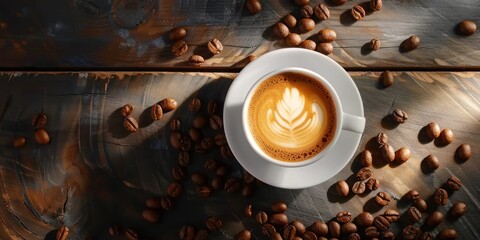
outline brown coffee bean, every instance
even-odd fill
[[[208,122],[208,119],[203,115],[197,115],[193,120],[193,126],[196,128],[200,129],[206,126]]]
[[[69,234],[69,228],[65,226],[61,226],[57,231],[56,233],[56,237],[55,240],[66,240]]]
[[[395,152],[395,160],[400,163],[404,163],[404,162],[408,161],[411,155],[411,151],[407,148],[405,147],[403,147],[399,149]]]
[[[424,161],[428,168],[430,168],[432,170],[438,169],[440,164],[439,165],[439,161],[437,157],[433,155],[429,155],[422,161]]]
[[[207,159],[209,160],[206,160],[204,165],[205,169],[212,171],[216,171],[218,167],[218,162],[216,160],[212,159]]]
[[[437,188],[434,193],[433,198],[435,204],[443,206],[447,204],[448,200],[448,195],[447,191],[441,188]]]
[[[366,190],[366,186],[365,182],[361,181],[358,181],[354,183],[352,187],[351,191],[356,194],[363,194],[365,191]]]
[[[176,100],[172,98],[166,98],[164,99],[163,99],[158,103],[161,107],[164,113],[166,113],[172,111],[176,109],[178,104]]]
[[[293,47],[299,46],[302,41],[302,40],[299,34],[295,33],[290,33],[286,36],[285,40],[287,45]]]
[[[252,211],[253,207],[252,204],[248,204],[244,209],[244,212],[245,216],[250,217],[248,218],[252,217],[253,213],[253,209]]]
[[[173,206],[173,200],[169,197],[163,197],[160,199],[160,203],[161,207],[165,210],[168,210],[172,208]]]
[[[329,1],[335,5],[342,5],[347,2],[346,1],[346,0],[331,0]]]
[[[196,185],[203,185],[205,184],[207,179],[206,175],[205,175],[202,173],[198,172],[194,172],[191,176],[191,178],[192,182]]]
[[[211,185],[213,189],[217,190],[221,189],[224,185],[224,181],[222,177],[220,176],[215,176],[212,180]]]
[[[413,201],[419,198],[420,196],[419,192],[415,190],[411,190],[404,195],[405,199],[412,201]]]
[[[200,229],[200,230],[196,232],[194,239],[195,240],[207,240],[208,238],[208,234],[207,230],[203,229]]]
[[[176,166],[172,168],[172,175],[175,180],[180,181],[185,179],[185,173],[184,169],[180,166]]]
[[[276,214],[272,214],[268,219],[270,224],[275,225],[273,226],[278,226],[282,227],[288,224],[288,219],[287,215],[286,215],[282,213],[274,213]]]
[[[344,197],[348,196],[349,192],[349,187],[347,183],[343,180],[339,180],[335,185],[336,189],[338,195]]]
[[[280,202],[276,202],[271,205],[271,210],[276,213],[282,213],[286,212],[288,208],[286,204],[286,203],[279,201]]]
[[[183,225],[185,226],[182,226],[179,232],[179,236],[180,240],[193,240],[193,239],[195,235],[195,228],[193,226],[187,225]]]
[[[426,202],[426,201],[421,198],[418,198],[414,201],[413,206],[414,206],[421,212],[426,212],[428,210],[428,206]]]
[[[195,152],[199,153],[203,153],[202,154],[207,152],[207,149],[204,149],[202,146],[201,142],[196,142],[194,148]]]
[[[381,215],[376,217],[375,216],[373,224],[377,229],[381,231],[385,231],[389,229],[390,227],[390,222],[383,216]]]
[[[430,122],[427,126],[426,124],[425,130],[426,136],[431,140],[438,138],[440,135],[440,128],[438,124],[434,122]]]
[[[109,227],[108,232],[110,236],[116,236],[120,234],[121,228],[118,224],[113,224],[113,225]]]
[[[364,235],[369,238],[371,239],[372,238],[378,237],[380,234],[377,228],[373,226],[369,226],[371,227],[367,227],[364,231]]]
[[[456,176],[452,176],[447,180],[446,184],[450,190],[454,191],[458,191],[461,188],[462,184],[461,180],[457,177]]]
[[[168,34],[168,39],[171,41],[177,41],[182,39],[186,36],[187,32],[185,28],[181,27],[177,27],[172,29],[171,29]]]
[[[395,109],[392,114],[392,116],[393,120],[397,123],[405,123],[408,118],[408,114],[404,111],[400,109]]]
[[[243,173],[243,181],[248,184],[248,183],[252,183],[257,179],[252,175],[248,172],[249,171],[244,170]]]
[[[395,238],[395,234],[393,232],[389,231],[384,231],[380,233],[380,239],[385,240],[394,240]]]
[[[378,145],[378,146],[382,146],[388,143],[388,135],[385,133],[379,133],[376,137],[376,141]]]
[[[444,214],[442,212],[438,211],[434,211],[428,216],[425,222],[428,226],[433,227],[435,227],[439,225],[444,219]]]
[[[421,232],[420,228],[417,227],[412,225],[407,225],[402,231],[402,233],[403,239],[408,240],[412,240],[416,239],[420,236]]]
[[[158,209],[162,208],[161,204],[161,200],[157,198],[153,197],[149,197],[145,202],[146,207],[156,209]]]
[[[370,0],[370,6],[371,10],[376,11],[380,11],[382,9],[383,5],[383,4],[382,0]]]
[[[300,6],[306,5],[309,4],[310,0],[295,0],[295,3]]]
[[[363,212],[359,214],[355,219],[356,224],[360,227],[367,227],[372,225],[374,220],[374,217],[368,212]]]
[[[26,143],[26,138],[23,136],[17,136],[13,139],[12,144],[12,146],[16,148],[20,148],[24,146]]]
[[[351,221],[352,217],[352,214],[350,212],[346,211],[342,211],[338,213],[337,213],[336,217],[336,221],[339,223],[344,224]]]
[[[190,157],[189,153],[185,151],[181,151],[179,154],[178,161],[179,165],[183,167],[187,167],[189,165],[190,161]]]
[[[215,135],[214,139],[215,143],[217,146],[221,146],[227,144],[227,141],[225,135],[220,133],[220,134]]]
[[[231,170],[229,166],[227,165],[222,165],[218,167],[216,171],[216,175],[221,176],[225,176],[229,175]]]
[[[312,51],[316,49],[316,43],[312,40],[308,39],[306,40],[305,40],[301,43],[299,47],[304,48],[309,50],[313,50]]]
[[[341,227],[339,223],[333,220],[328,222],[328,228],[330,236],[334,238],[339,238],[341,233]]]
[[[170,129],[173,131],[179,131],[181,127],[181,121],[179,119],[175,118],[174,118],[170,120]]]
[[[392,86],[394,81],[393,75],[390,71],[386,70],[387,71],[382,72],[380,76],[380,78],[382,86],[386,88]]]
[[[220,149],[221,154],[224,159],[229,159],[233,157],[233,155],[228,144],[225,144],[221,146]]]
[[[200,140],[201,138],[202,140],[202,134],[200,130],[194,127],[193,127],[189,129],[189,135],[192,140],[196,142]]]
[[[139,128],[138,123],[136,119],[130,116],[129,116],[125,118],[123,124],[126,130],[133,133],[134,131],[135,133],[138,129]]]
[[[361,236],[357,233],[350,233],[348,236],[347,240],[361,240]]]
[[[222,52],[223,50],[223,45],[218,39],[214,38],[215,39],[211,39],[207,44],[208,50],[209,50],[211,54],[218,54]]]
[[[45,113],[41,112],[33,116],[32,121],[32,126],[36,129],[44,128],[46,125],[47,121],[47,117]]]
[[[240,190],[240,181],[236,178],[232,177],[228,179],[227,179],[224,186],[224,190],[230,193],[236,192]]]
[[[393,161],[395,158],[395,152],[393,148],[389,143],[385,144],[379,148],[379,153],[381,158],[384,163],[388,163]]]
[[[206,137],[202,139],[201,144],[202,148],[208,150],[212,149],[215,145],[215,143],[212,137]]]
[[[213,231],[217,231],[221,228],[223,224],[221,220],[217,217],[213,216],[209,217],[208,218],[206,221],[206,225],[209,230]]]
[[[467,205],[463,202],[459,201],[456,201],[452,206],[449,211],[449,215],[454,219],[456,219],[462,216],[466,213],[467,209]]]
[[[282,236],[279,232],[275,232],[273,236],[272,235],[271,240],[283,240],[282,237]]]
[[[168,186],[167,191],[167,195],[174,198],[179,197],[182,192],[182,186],[181,184],[176,182],[173,182]]]
[[[210,126],[213,130],[217,130],[223,128],[223,120],[220,116],[216,115],[212,115],[209,120]]]
[[[126,228],[124,232],[124,236],[125,235],[127,240],[139,240],[139,235],[136,231],[131,228]]]
[[[180,149],[181,147],[181,140],[182,136],[180,132],[176,131],[173,131],[170,136],[170,143],[174,149]]]
[[[193,55],[189,57],[188,62],[192,65],[197,67],[203,65],[205,61],[203,57],[199,55]]]
[[[436,239],[441,240],[453,240],[458,238],[458,234],[456,230],[451,228],[446,228],[439,232],[436,238]]]
[[[189,151],[191,149],[192,145],[192,141],[190,137],[188,136],[183,136],[180,141],[181,143],[181,150],[184,151]]]
[[[379,180],[375,178],[371,178],[366,181],[366,188],[371,191],[377,190],[379,188],[380,184]]]
[[[319,43],[315,49],[318,52],[324,55],[328,55],[333,52],[333,45],[330,43]]]
[[[372,166],[372,155],[370,151],[368,150],[363,150],[359,155],[360,162],[363,167],[368,167]]]
[[[160,120],[163,116],[163,111],[162,107],[158,104],[154,104],[151,108],[151,114],[152,120]]]
[[[398,211],[394,209],[388,209],[384,212],[383,216],[391,223],[398,221],[400,217],[400,215]]]
[[[273,33],[278,37],[280,38],[284,38],[288,36],[290,32],[288,28],[284,23],[280,22],[279,22],[275,24],[272,29],[273,29]]]
[[[248,11],[253,15],[258,14],[262,9],[262,5],[260,1],[258,0],[247,0],[245,4]]]
[[[244,197],[248,197],[252,196],[255,191],[255,185],[253,184],[248,184],[244,185],[244,186],[242,190],[242,196]]]
[[[193,98],[189,104],[189,110],[193,112],[199,112],[201,109],[202,103],[200,99],[198,98],[194,98],[194,100]]]
[[[286,240],[293,240],[296,234],[296,228],[292,225],[290,224],[286,226],[285,227],[283,230],[283,239]]]
[[[291,14],[289,14],[284,17],[283,18],[282,20],[285,25],[289,28],[293,28],[295,27],[297,23],[297,19]],[[279,37],[281,37],[280,35]],[[286,38],[286,35],[285,36]]]
[[[47,131],[45,129],[41,128],[36,130],[35,129],[34,138],[37,144],[44,145],[49,144],[51,140],[49,135]]]
[[[388,193],[381,191],[380,193],[379,191],[375,197],[375,201],[378,205],[382,206],[386,206],[390,203],[391,199],[390,195]]]
[[[350,222],[348,222],[344,224],[341,227],[341,232],[343,235],[347,235],[351,233],[356,233],[357,231],[357,227],[354,223]]]
[[[246,230],[242,230],[236,237],[236,240],[250,240],[252,237],[252,235],[250,231],[245,229]]]
[[[327,6],[321,3],[319,3],[319,4],[315,6],[313,10],[316,17],[321,21],[327,20],[330,16],[330,12]]]
[[[184,55],[188,50],[189,48],[188,44],[184,41],[182,40],[178,40],[172,45],[171,50],[172,55],[176,56],[177,57]]]
[[[297,236],[300,235],[300,236],[304,234],[306,230],[306,229],[305,225],[301,222],[297,220],[295,220],[290,223],[290,224],[294,226],[296,228]]]
[[[261,211],[257,213],[255,219],[258,223],[263,224],[265,224],[268,220],[268,216],[265,212]]]
[[[317,36],[320,42],[332,42],[336,40],[337,36],[335,31],[331,29],[327,28],[323,28],[325,29],[321,29],[317,34]]]
[[[419,210],[415,207],[411,207],[407,210],[407,214],[410,220],[414,222],[419,222],[421,219],[422,215],[420,211],[421,210]]]
[[[380,49],[381,45],[381,41],[378,39],[372,39],[368,44],[368,49],[371,51],[376,51]],[[374,1],[382,1],[380,0],[371,0]],[[389,86],[385,86],[385,83],[384,86],[386,87],[387,87]],[[391,87],[391,84],[390,85]]]
[[[314,10],[313,9],[310,5],[306,4],[308,5],[303,5],[300,9],[300,15],[305,18],[310,18],[313,14]]]
[[[309,230],[318,236],[326,236],[328,233],[328,225],[322,221],[316,220],[318,221],[314,221],[308,228]]]
[[[212,115],[217,113],[218,111],[218,103],[216,101],[212,100],[210,100],[207,105],[207,111],[209,115]]]
[[[401,43],[400,48],[401,50],[406,52],[411,51],[417,48],[420,44],[420,39],[418,36],[414,35],[412,35]]]
[[[447,145],[453,142],[454,137],[453,133],[450,129],[446,128],[442,130],[439,137],[441,143],[445,145]]]
[[[142,216],[144,220],[150,223],[156,223],[158,222],[160,217],[158,211],[154,211],[153,209],[146,209],[142,211]]]
[[[433,234],[429,232],[423,232],[419,238],[418,240],[434,240]]]
[[[362,181],[367,179],[371,177],[372,173],[371,169],[367,167],[365,167],[361,169],[357,172],[356,176],[356,180],[358,181]]]
[[[274,236],[276,232],[276,230],[274,226],[270,224],[269,223],[264,223],[261,230],[263,235],[268,238],[270,238]],[[267,216],[268,217],[264,219],[266,219],[269,217],[265,214],[265,216]],[[258,219],[257,222],[259,222]],[[266,222],[266,220],[264,221]],[[257,215],[258,217],[258,214]]]
[[[127,117],[133,112],[134,108],[131,104],[128,104],[124,105],[121,109],[121,114],[125,117]]]
[[[464,162],[468,160],[472,157],[472,153],[470,145],[466,144],[462,144],[456,149],[455,156],[459,161]],[[451,139],[453,140],[453,133],[450,135],[452,135]]]
[[[476,32],[477,28],[476,23],[470,20],[464,20],[457,24],[456,28],[457,32],[463,35],[468,36],[472,35]]]
[[[366,13],[364,9],[361,5],[355,5],[351,10],[351,14],[354,19],[358,21],[363,19],[365,17]]]

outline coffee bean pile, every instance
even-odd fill
[[[47,117],[45,113],[44,112],[40,112],[40,113],[34,115],[32,119],[32,125],[34,134],[33,135],[35,142],[40,145],[45,145],[50,143],[51,139],[49,134],[45,128],[47,123]],[[25,146],[27,142],[27,140],[25,136],[19,135],[20,136],[15,136],[12,141],[12,146],[15,148],[21,148]]]
[[[177,108],[177,103],[175,99],[171,98],[166,98],[150,107],[150,115],[152,120],[154,121],[162,119],[164,113],[171,112]],[[123,123],[124,127],[128,132],[133,133],[139,131],[139,125],[137,121],[133,116],[134,107],[130,104],[126,104],[119,110],[122,116],[125,117]]]

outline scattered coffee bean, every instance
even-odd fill
[[[359,154],[360,162],[363,167],[368,167],[372,166],[372,155],[370,151],[368,150],[364,150]]]
[[[389,229],[390,227],[390,222],[383,216],[381,215],[376,217],[375,216],[373,224],[377,229],[381,231],[385,231]]]
[[[252,204],[249,204],[245,207],[244,212],[245,216],[250,217],[248,218],[252,217],[253,213],[252,207],[253,208]]]
[[[174,118],[170,120],[170,129],[173,131],[179,131],[181,127],[181,121],[179,119],[175,118]]]
[[[197,231],[195,235],[194,240],[207,240],[208,238],[208,234],[207,230],[203,229],[201,229]]]
[[[337,36],[335,31],[331,29],[327,28],[323,28],[325,29],[321,29],[317,34],[317,36],[320,42],[332,42],[336,40]]]
[[[161,207],[165,210],[168,210],[172,208],[173,206],[173,200],[169,197],[163,197],[160,199],[160,203]]]
[[[211,185],[213,189],[217,190],[221,189],[224,185],[224,181],[222,177],[220,176],[215,176],[212,180]]]
[[[124,105],[121,109],[121,114],[125,117],[127,117],[133,112],[134,108],[131,104],[128,104]]]
[[[215,143],[212,137],[204,137],[201,142],[201,147],[206,150],[208,150],[212,149],[215,145]]]
[[[286,212],[288,208],[286,204],[286,203],[279,201],[280,202],[276,202],[271,205],[271,210],[276,213],[282,213]]]
[[[403,147],[399,149],[395,152],[395,160],[400,163],[404,163],[404,162],[408,161],[411,155],[411,153],[409,149],[405,147]]]
[[[419,198],[420,196],[419,192],[415,190],[411,190],[404,195],[405,199],[412,201],[413,201]]]
[[[177,27],[172,29],[171,29],[168,34],[168,39],[171,41],[177,41],[183,39],[186,35],[187,32],[185,28],[181,27]]]
[[[185,173],[184,169],[180,166],[176,166],[172,168],[172,175],[175,180],[180,181],[185,179]]]
[[[383,5],[383,4],[382,0],[370,0],[370,6],[371,10],[376,11],[380,11],[382,9]]]
[[[344,224],[351,221],[352,217],[352,214],[350,212],[346,211],[342,211],[338,213],[337,213],[336,217],[336,221],[339,223]]]
[[[252,175],[248,172],[249,171],[244,170],[243,173],[243,181],[248,184],[251,183],[252,183],[257,179]]]
[[[151,116],[154,121],[156,120],[160,120],[163,116],[163,111],[162,107],[158,104],[154,104],[151,108]]]
[[[382,72],[380,76],[380,78],[382,86],[386,88],[392,86],[394,81],[393,75],[390,71],[386,70],[387,71]]]
[[[258,0],[247,0],[246,3],[246,7],[249,12],[254,15],[259,13],[262,9],[262,5],[260,1]]]
[[[418,36],[414,35],[411,36],[402,42],[400,46],[401,50],[406,52],[411,51],[417,48],[420,44],[420,39]]]
[[[286,226],[285,227],[283,231],[283,239],[286,240],[293,240],[296,234],[296,228],[292,225],[290,224]]]
[[[262,227],[262,233],[265,237],[270,238],[274,236],[276,232],[276,230],[274,226],[268,223],[263,224]],[[259,222],[258,220],[257,218],[257,222]],[[264,221],[266,222],[266,220]],[[257,215],[258,217],[258,214]]]
[[[26,138],[23,136],[17,136],[13,139],[12,144],[12,146],[16,148],[20,148],[24,146],[26,143]]]
[[[243,187],[242,192],[242,196],[244,197],[248,197],[252,196],[255,191],[255,185],[253,184],[247,184]]]
[[[216,171],[216,175],[221,176],[228,176],[226,175],[230,174],[230,167],[227,165],[222,165],[218,167]]]
[[[220,116],[216,115],[212,115],[209,120],[210,126],[213,130],[217,130],[223,128],[223,120]]]
[[[328,233],[328,226],[325,222],[317,220],[318,221],[315,221],[308,227],[309,231],[313,232],[315,235],[320,236],[326,236]]]
[[[349,192],[349,187],[345,180],[340,180],[336,183],[335,188],[336,186],[336,190],[339,196],[345,197],[348,196]]]
[[[36,129],[44,128],[46,125],[47,121],[47,117],[45,113],[41,112],[33,116],[32,121],[32,126]]]
[[[414,201],[413,206],[414,206],[421,212],[426,212],[428,210],[428,206],[426,202],[426,201],[421,198],[418,198]]]
[[[314,10],[313,9],[310,5],[306,4],[308,5],[303,5],[300,10],[300,14],[305,18],[310,18],[313,14]]]
[[[192,145],[192,141],[190,137],[188,136],[183,136],[180,141],[181,143],[181,150],[184,151],[189,151],[191,149]]]
[[[261,224],[265,224],[268,220],[268,216],[265,212],[261,211],[256,214],[256,218],[255,218],[258,223]]]
[[[318,43],[316,47],[316,51],[317,51],[325,55],[328,55],[332,53],[333,51],[333,45],[330,43]]]
[[[420,211],[421,210],[419,210],[415,207],[411,207],[407,210],[407,214],[410,220],[414,222],[419,222],[421,219],[422,215]]]
[[[157,198],[153,197],[149,197],[145,202],[146,207],[156,209],[158,209],[162,208],[161,204],[161,200]]]
[[[55,240],[67,240],[69,233],[69,228],[65,226],[61,226],[57,231]]]
[[[220,134],[215,135],[214,139],[215,143],[217,146],[221,146],[227,144],[227,142],[226,138],[224,134],[220,133]]]
[[[170,136],[170,143],[174,149],[180,149],[181,147],[181,140],[182,136],[180,132],[176,131],[173,131]]]
[[[444,219],[444,214],[442,212],[438,211],[434,211],[428,216],[425,222],[428,226],[433,227],[435,227],[439,225]]]
[[[420,228],[417,227],[412,225],[408,225],[403,229],[402,233],[403,239],[407,240],[411,240],[418,239],[419,235],[420,237],[421,232]]]
[[[439,232],[436,238],[436,239],[441,240],[453,240],[458,238],[458,234],[456,230],[451,228],[446,228]]]
[[[167,189],[167,195],[171,197],[175,198],[179,197],[182,192],[182,185],[180,183],[174,182],[170,184]]]
[[[312,50],[312,51],[316,49],[316,44],[313,40],[307,39],[303,41],[300,45],[301,48],[306,48],[304,49]]]
[[[397,123],[405,123],[408,118],[408,114],[404,111],[399,109],[395,109],[392,114],[392,116],[393,120]]]
[[[224,159],[229,159],[233,157],[233,155],[229,146],[227,145],[229,144],[225,144],[220,147],[221,154]]]
[[[327,225],[328,225],[329,235],[334,238],[339,238],[341,233],[341,227],[339,223],[333,220],[331,221],[329,221]]]
[[[195,152],[203,154],[207,152],[207,149],[204,149],[201,144],[200,142],[196,142],[194,148]]]
[[[380,183],[378,179],[371,177],[373,178],[368,179],[366,182],[366,188],[371,191],[377,190],[379,188],[380,184]]]
[[[172,111],[176,109],[178,104],[176,100],[172,98],[166,98],[164,99],[163,99],[158,103],[161,107],[164,113],[166,113]]]
[[[216,171],[218,167],[218,162],[216,160],[212,159],[207,159],[209,160],[206,160],[204,165],[205,169],[212,171]]]
[[[193,226],[187,225],[183,225],[185,226],[182,226],[179,232],[179,236],[180,240],[193,240],[193,239],[195,235],[195,228]]]
[[[439,188],[435,190],[433,198],[435,204],[443,206],[447,204],[448,200],[448,195],[447,191],[441,188]]]
[[[273,226],[278,226],[282,227],[288,224],[288,216],[283,213],[274,213],[276,214],[272,214],[268,219],[270,224],[275,225]]]
[[[356,194],[363,194],[365,192],[366,186],[365,182],[361,181],[358,181],[354,183],[352,187],[351,191]]]
[[[284,23],[280,22],[277,22],[273,27],[273,32],[276,36],[280,38],[284,38],[288,36],[290,32],[288,28]]]
[[[156,223],[158,222],[160,217],[158,211],[155,211],[151,209],[146,209],[142,211],[142,216],[144,220],[150,223]]]
[[[189,57],[188,61],[191,65],[199,67],[198,66],[204,65],[203,64],[205,61],[203,57],[199,55],[193,55]]]
[[[358,21],[363,19],[365,17],[366,13],[364,9],[361,5],[355,5],[351,10],[351,14],[354,19]]]
[[[476,23],[470,20],[464,20],[457,24],[456,29],[457,27],[457,32],[463,35],[469,36],[474,34],[476,32],[477,28]]]
[[[218,39],[214,38],[215,39],[211,39],[207,44],[208,50],[209,50],[211,54],[218,54],[222,52],[223,50],[223,46],[221,42]]]
[[[193,127],[189,129],[189,135],[192,140],[196,142],[200,140],[201,138],[202,140],[202,134],[200,130],[197,128]]]
[[[218,103],[216,101],[212,100],[210,100],[207,105],[207,111],[209,115],[212,115],[217,113],[218,109]]]
[[[457,177],[456,176],[452,176],[447,180],[446,184],[450,190],[454,191],[458,191],[461,188],[462,184],[461,180]]]
[[[34,138],[37,144],[44,145],[49,144],[51,140],[49,135],[47,131],[43,128],[40,128],[36,130],[35,129]]]
[[[197,115],[193,120],[193,127],[200,129],[204,127],[208,124],[208,119],[203,115]]]
[[[462,162],[468,161],[472,156],[472,153],[471,148],[469,144],[461,144],[456,150],[455,155],[456,159],[457,159]],[[452,140],[453,138],[453,132],[452,135]]]
[[[376,137],[376,141],[378,145],[378,146],[382,146],[388,143],[388,135],[385,133],[379,133]]]
[[[361,240],[361,236],[357,233],[351,233],[349,234],[347,239],[350,240]]]
[[[440,135],[440,128],[438,124],[434,122],[430,122],[430,123],[426,125],[425,130],[426,136],[431,140],[438,138]]]
[[[182,40],[178,40],[172,45],[171,50],[172,55],[176,56],[177,57],[184,55],[188,50],[189,48],[188,44],[184,41]]]
[[[125,235],[127,240],[139,240],[139,235],[136,231],[131,228],[126,228],[124,232],[124,236]]]
[[[422,233],[419,238],[418,240],[434,240],[433,234],[429,232],[422,232]]]
[[[391,197],[388,193],[381,191],[380,193],[379,191],[375,197],[375,201],[378,205],[383,206],[387,206],[391,201]]]
[[[398,211],[394,209],[388,209],[384,212],[383,216],[391,223],[398,221],[400,217],[400,215]]]
[[[288,46],[295,47],[299,45],[302,41],[302,40],[299,34],[295,33],[289,33],[286,37],[285,41]]]
[[[113,225],[109,227],[108,232],[110,236],[116,236],[120,234],[121,229],[119,225],[117,224],[113,224]]]
[[[347,1],[345,0],[331,0],[330,2],[336,5],[342,5]]]
[[[192,174],[191,177],[192,182],[196,185],[203,185],[205,184],[207,179],[205,174],[204,176],[204,174],[199,172],[196,172]]]
[[[248,230],[243,230],[237,235],[236,240],[250,240],[252,236],[251,232]]]
[[[367,167],[363,167],[365,168],[361,168],[357,173],[356,176],[356,180],[358,181],[362,181],[367,179],[371,177],[372,173],[371,169]]]
[[[228,179],[227,179],[224,185],[224,190],[230,193],[236,192],[240,190],[240,181],[236,178],[232,177]]]
[[[218,231],[222,226],[223,225],[221,220],[217,217],[213,216],[209,217],[208,218],[206,221],[206,225],[209,230],[214,231]]]
[[[135,133],[138,129],[139,128],[138,123],[135,118],[129,116],[125,118],[123,124],[126,130],[133,133],[134,131]]]
[[[378,39],[372,39],[368,44],[368,49],[371,51],[376,51],[380,49],[381,45],[381,41]],[[376,0],[377,1],[382,1],[380,0]],[[372,0],[372,1],[376,1],[374,0]]]
[[[384,163],[388,163],[393,161],[395,158],[395,152],[393,148],[389,143],[385,144],[379,148],[379,153],[381,158]]]
[[[380,234],[377,228],[373,226],[369,226],[371,227],[367,227],[364,231],[364,235],[369,238],[371,239],[372,238],[378,237]]]
[[[296,4],[300,6],[306,5],[309,4],[310,0],[295,0]]]
[[[341,232],[343,235],[347,235],[351,233],[356,233],[357,231],[357,227],[354,223],[350,222],[348,222],[344,224],[341,227]]]
[[[189,153],[185,151],[182,151],[179,153],[178,162],[181,167],[187,167],[189,165],[190,161],[190,157]]]
[[[362,227],[367,227],[372,225],[374,221],[374,217],[368,212],[361,212],[355,219],[355,223],[356,221],[357,226]]]
[[[279,232],[275,232],[271,239],[272,240],[283,240],[281,234]]]
[[[189,104],[189,110],[193,112],[199,112],[201,109],[202,103],[200,99],[198,98],[194,98]]]
[[[314,13],[317,18],[321,21],[327,20],[330,16],[330,12],[327,6],[321,3],[320,3],[314,7]]]
[[[305,225],[301,222],[297,220],[295,220],[290,223],[290,224],[294,226],[296,229],[297,235],[303,235],[305,233],[306,229]]]
[[[429,155],[423,160],[428,168],[432,170],[438,169],[440,164],[438,158],[436,156],[432,155]]]
[[[294,28],[295,27],[297,23],[297,19],[291,14],[286,15],[283,19],[283,22],[286,26],[290,28]]]
[[[464,202],[458,201],[452,205],[452,206],[449,211],[449,215],[454,219],[455,219],[459,218],[465,214],[467,210],[467,206]]]
[[[453,133],[450,129],[446,128],[441,131],[439,138],[442,144],[447,145],[453,142],[454,137]]]

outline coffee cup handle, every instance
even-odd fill
[[[361,117],[345,113],[343,113],[343,118],[342,129],[345,130],[358,133],[363,133],[365,127],[366,119],[363,117]]]

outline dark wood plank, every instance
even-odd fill
[[[256,210],[266,210],[273,201],[284,200],[290,205],[287,214],[291,220],[298,219],[308,224],[318,219],[328,222],[338,211],[348,210],[355,216],[366,209],[377,215],[385,211],[371,206],[371,199],[379,190],[363,195],[340,199],[335,195],[333,184],[340,179],[351,179],[360,166],[355,158],[339,174],[325,183],[304,190],[284,190],[259,183],[255,183],[256,193],[252,198],[242,198],[240,193],[229,194],[218,190],[208,200],[197,197],[195,187],[190,180],[185,181],[183,193],[172,210],[161,212],[161,224],[147,224],[140,215],[145,208],[144,201],[151,196],[165,196],[168,184],[172,182],[171,167],[176,164],[178,152],[170,146],[168,120],[175,117],[182,120],[182,132],[187,132],[195,115],[188,110],[188,101],[197,96],[205,102],[212,99],[222,103],[235,74],[215,73],[4,73],[0,75],[0,111],[4,113],[0,120],[0,190],[1,194],[0,215],[0,239],[46,239],[62,224],[71,228],[71,236],[81,240],[90,235],[100,239],[106,239],[108,225],[115,223],[135,228],[147,239],[176,239],[178,230],[183,223],[205,229],[204,220],[211,215],[219,216],[225,222],[221,232],[211,233],[212,238],[230,238],[244,228],[251,229],[256,239],[262,239],[257,223],[243,215],[243,207],[252,202]],[[480,164],[480,72],[442,73],[395,72],[395,84],[389,88],[379,90],[376,86],[379,72],[350,72],[362,95],[367,124],[358,152],[371,147],[371,138],[384,131],[395,149],[405,146],[412,150],[412,158],[400,166],[376,166],[372,171],[381,183],[380,190],[388,192],[395,199],[388,207],[405,211],[410,204],[400,199],[409,189],[417,189],[425,200],[453,174],[463,181],[463,188],[451,196],[447,206],[437,208],[445,214],[455,201],[464,201],[468,206],[468,214],[456,221],[447,220],[432,231],[436,233],[445,227],[455,227],[463,239],[478,239],[480,234],[477,227],[480,223],[479,188]],[[444,148],[418,140],[419,129],[434,120],[443,128],[451,128],[456,136],[454,142]],[[242,169],[234,159],[223,159],[216,149],[206,154],[192,153],[188,173],[199,171],[208,174],[210,181],[214,175],[203,168],[204,160],[213,158],[232,167],[232,176],[242,177]],[[48,116],[47,129],[53,139],[51,144],[43,146],[34,143],[31,116],[43,110]],[[152,124],[149,120],[149,107],[165,97],[174,97],[179,103],[179,109],[165,114],[163,119]],[[140,131],[130,135],[124,131],[118,108],[129,102],[135,107],[133,116],[140,120]],[[393,126],[381,120],[395,108],[401,108],[411,116],[405,124]],[[453,156],[456,147],[463,143],[470,143],[474,158],[463,164],[455,162]],[[440,159],[441,167],[433,173],[422,173],[421,160],[429,154],[436,154]],[[10,147],[12,138],[18,135],[27,136],[27,144],[22,150]],[[398,234],[403,223],[393,225],[392,230]],[[204,134],[213,136],[216,132],[207,128],[203,130]]]
[[[201,54],[208,58],[204,67],[225,71],[249,55],[259,56],[268,51],[285,47],[285,43],[272,36],[270,27],[290,12],[298,15],[298,6],[291,0],[263,1],[263,11],[253,17],[243,7],[243,1],[154,1],[153,7],[136,8],[115,10],[119,3],[127,0],[103,1],[19,1],[0,3],[0,49],[2,53],[0,67],[65,68],[122,68],[126,69],[191,68],[186,61],[192,54]],[[458,36],[454,30],[455,25],[463,19],[470,19],[480,24],[478,0],[469,0],[459,3],[445,0],[435,1],[411,1],[395,0],[384,2],[383,11],[371,13],[362,21],[352,22],[347,12],[356,4],[363,3],[359,1],[349,1],[341,6],[330,6],[331,18],[323,22],[318,22],[314,31],[302,35],[302,39],[311,38],[317,41],[315,34],[322,28],[333,28],[339,37],[334,43],[334,53],[329,56],[344,67],[353,69],[378,67],[389,68],[440,68],[461,67],[478,69],[480,65],[479,33],[469,37]],[[176,26],[184,26],[189,30],[185,40],[191,48],[183,57],[173,58],[170,53],[171,42],[166,39],[166,32]],[[422,39],[419,49],[406,53],[399,53],[399,43],[414,33]],[[219,38],[226,48],[221,54],[211,57],[205,54],[205,43],[212,38]],[[370,53],[361,50],[362,46],[373,38],[381,38],[382,46],[380,50]],[[128,10],[132,16],[121,15]],[[324,1],[310,1],[313,5]],[[150,10],[150,16],[146,17],[145,12]]]

